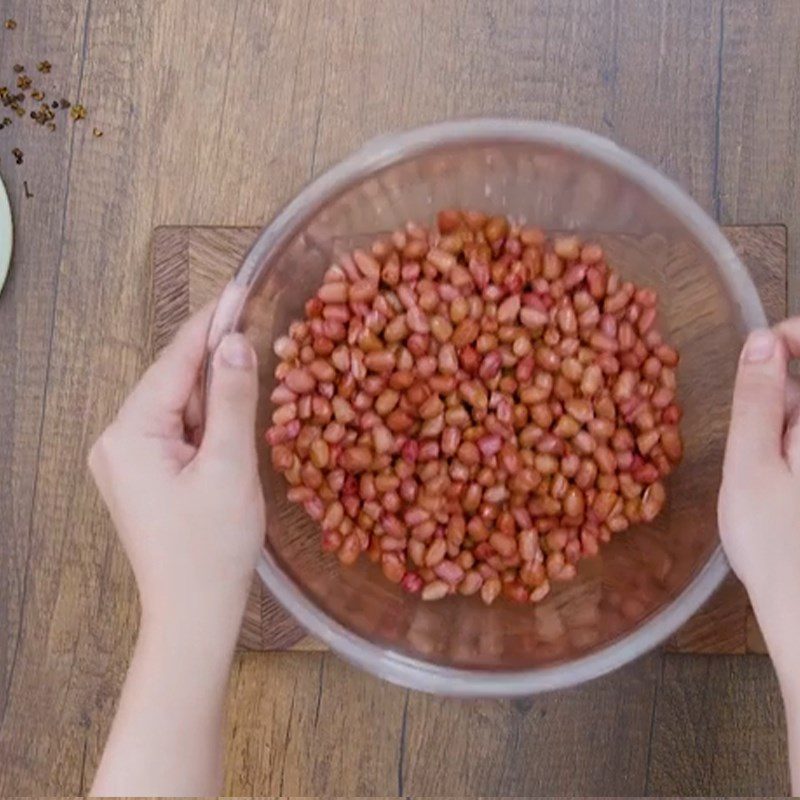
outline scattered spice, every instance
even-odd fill
[[[6,85],[0,85],[0,107],[9,109],[9,113],[0,120],[0,131],[12,124],[12,112],[19,118],[28,117],[51,132],[57,130],[55,110],[68,110],[72,120],[76,121],[87,118],[87,110],[84,105],[78,103],[74,104],[66,98],[56,99],[46,103],[46,90],[35,83],[36,78],[26,74],[24,64],[16,63],[12,68],[16,76],[15,87],[10,88]],[[45,59],[36,63],[36,70],[43,75],[50,74],[53,66],[50,61]],[[11,152],[18,166],[23,163],[24,154],[20,148],[16,147]],[[6,19],[4,25],[5,29],[12,30],[18,26],[14,19]],[[92,132],[95,139],[103,136],[103,131],[95,126]],[[28,98],[39,105],[32,108],[25,106]],[[33,197],[28,188],[25,183],[26,197]]]
[[[42,103],[38,110],[29,112],[32,119],[41,125],[43,125],[53,119],[55,115],[53,111],[46,103]]]
[[[26,198],[30,199],[34,197],[34,196],[30,191],[28,186],[27,181],[23,181],[23,185],[25,193]]]

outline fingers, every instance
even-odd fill
[[[786,399],[787,408],[786,413],[787,421],[784,439],[784,452],[790,468],[793,472],[800,472],[800,386],[794,378],[787,378]],[[795,359],[800,359],[800,315],[785,320],[775,326],[774,330],[784,343],[791,357]]]
[[[786,347],[780,337],[770,330],[759,330],[750,334],[743,349],[739,364],[734,391],[732,414],[725,461],[726,472],[749,475],[754,465],[782,464],[783,434],[786,410],[787,360]]]
[[[773,329],[778,336],[783,340],[792,358],[800,358],[800,315],[787,319],[777,324]]]
[[[206,351],[206,340],[214,304],[209,304],[195,314],[181,326],[174,339],[148,369],[124,404],[119,417],[134,420],[151,434],[169,436],[183,433],[183,412],[196,384]]]
[[[235,332],[224,337],[214,356],[211,381],[208,392],[207,416],[203,441],[199,452],[203,458],[220,459],[231,465],[231,469],[251,469],[255,462],[255,444],[254,431],[258,394],[258,384],[255,352],[246,337]]]

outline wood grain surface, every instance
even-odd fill
[[[153,345],[156,352],[168,342],[187,315],[214,298],[231,278],[258,232],[255,228],[167,226],[154,231],[151,254],[153,281]],[[765,648],[757,628],[753,628],[753,614],[742,586],[732,577],[706,607],[681,630],[668,645],[674,652],[717,654],[764,653]],[[775,321],[786,314],[786,231],[782,225],[728,226],[724,231],[754,278],[768,316]],[[256,577],[253,583],[240,637],[241,647],[254,650],[321,649],[320,645],[297,626]]]
[[[136,595],[128,566],[84,467],[87,448],[111,418],[149,360],[152,313],[148,246],[153,229],[162,225],[261,226],[312,177],[374,135],[439,119],[492,114],[561,120],[609,136],[673,177],[723,223],[783,222],[789,231],[789,308],[799,311],[800,129],[800,5],[794,0],[392,0],[50,0],[0,0],[0,19],[16,18],[16,31],[0,30],[0,85],[15,64],[51,60],[53,89],[87,105],[89,118],[51,133],[30,123],[0,130],[0,170],[9,190],[17,230],[12,272],[0,298],[0,795],[76,795],[86,791],[110,723],[138,624]],[[330,653],[291,653],[239,655],[230,694],[228,793],[375,794],[462,792],[466,794],[780,794],[787,790],[779,693],[768,660],[659,654],[589,686],[524,702],[462,703],[414,695],[379,683],[339,663]],[[16,145],[26,152],[24,166],[15,166],[9,152]]]

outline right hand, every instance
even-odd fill
[[[779,324],[771,330],[761,330],[751,333],[743,349],[737,374],[718,510],[722,542],[732,567],[746,587],[779,676],[793,673],[800,665],[800,467],[800,387],[788,374],[789,358],[800,357],[800,316]]]

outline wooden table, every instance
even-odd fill
[[[49,59],[58,91],[87,105],[89,117],[51,132],[24,122],[0,133],[0,166],[14,206],[17,236],[13,273],[0,299],[0,792],[4,794],[78,794],[87,788],[109,725],[136,629],[137,609],[131,575],[84,467],[85,453],[145,366],[151,310],[147,253],[151,230],[161,224],[262,224],[311,177],[374,134],[438,119],[481,114],[552,118],[600,132],[637,152],[681,183],[721,223],[776,222],[789,226],[791,306],[800,309],[797,246],[800,168],[796,147],[800,90],[796,45],[800,31],[800,5],[792,0],[609,0],[514,2],[466,0],[317,2],[240,0],[236,3],[0,0],[0,18],[15,17],[17,30],[0,29],[0,77],[11,75],[11,65]],[[544,697],[506,702],[456,702],[402,691],[355,672],[328,653],[241,655],[235,664],[230,697],[228,793],[237,794],[780,794],[787,789],[781,705],[771,666],[759,657],[706,658],[656,654],[590,686]],[[25,165],[13,165],[12,146],[25,151]]]

